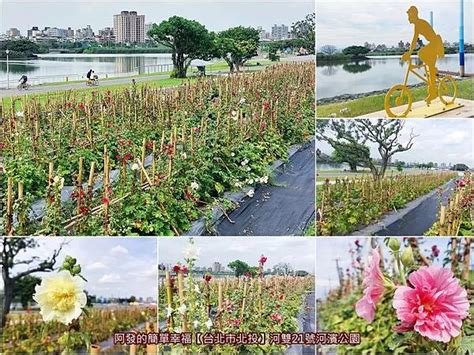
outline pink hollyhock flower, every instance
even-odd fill
[[[396,310],[397,317],[403,323],[393,329],[398,332],[404,332],[413,330],[432,340],[447,343],[451,338],[459,335],[463,319],[467,317],[469,305],[466,290],[459,285],[459,280],[455,278],[451,270],[437,266],[432,265],[428,267],[424,266],[409,276],[409,281],[412,287],[408,286],[399,286],[394,295],[393,306]]]
[[[376,304],[379,301],[383,294],[385,289],[384,282],[384,278],[379,266],[380,262],[380,256],[377,250],[373,248],[371,255],[368,260],[368,264],[364,270],[364,276],[363,284],[365,287],[363,296],[356,304],[355,308],[358,315],[370,323],[374,320]]]

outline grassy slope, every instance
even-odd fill
[[[382,110],[384,109],[384,102],[385,94],[380,95],[376,95],[345,102],[340,102],[317,106],[317,116],[321,118],[330,117],[330,115],[335,113],[339,117],[354,117]],[[474,100],[474,79],[470,79],[468,80],[458,81],[458,97],[460,98]],[[425,99],[427,92],[425,87],[420,87],[412,90],[414,102]],[[345,113],[339,112],[346,107],[349,111]]]

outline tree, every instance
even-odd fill
[[[233,271],[234,271],[236,277],[239,277],[250,271],[250,266],[246,263],[243,261],[239,260],[235,260],[228,264],[228,267]]]
[[[363,56],[370,52],[370,49],[366,47],[362,46],[350,46],[345,48],[344,48],[342,52],[345,55],[350,55],[355,58]]]
[[[24,259],[18,260],[19,255],[29,249],[37,248],[39,245],[35,238],[19,238],[3,237],[1,240],[1,248],[2,256],[0,260],[0,264],[2,271],[2,275],[4,286],[4,290],[2,322],[3,327],[6,322],[6,317],[9,312],[13,298],[15,286],[18,282],[22,282],[22,279],[37,272],[48,272],[53,271],[57,259],[65,243],[60,244],[59,248],[53,251],[51,257],[44,259],[34,256]],[[13,276],[12,269],[18,265],[25,265],[29,267],[24,271],[20,272]]]
[[[399,160],[396,164],[396,167],[397,171],[401,172],[403,171],[404,163],[400,161]]]
[[[192,60],[197,59],[208,60],[212,58],[215,50],[213,42],[213,36],[203,25],[196,21],[177,16],[174,16],[164,21],[158,25],[154,24],[148,34],[154,41],[163,45],[171,49],[174,68],[173,76],[180,78],[185,78],[187,70]]]
[[[35,293],[35,286],[41,283],[41,278],[31,275],[27,275],[16,282],[14,286],[13,293],[13,299],[18,299],[22,305],[23,308],[25,308],[29,305],[27,304],[32,301],[33,294]]]
[[[347,144],[341,143],[335,147],[332,154],[332,158],[333,162],[340,163],[345,163],[349,164],[351,172],[357,172],[357,166],[362,165],[364,161],[360,155],[360,151],[362,151],[366,154],[370,154],[368,147],[361,145],[358,147],[354,147],[355,143],[351,143]]]
[[[217,54],[225,60],[229,66],[231,73],[235,70],[239,71],[246,61],[257,55],[257,51],[259,43],[259,31],[251,27],[238,26],[238,27],[231,28],[221,32],[216,37],[216,48]]]
[[[332,55],[336,53],[337,52],[337,48],[335,46],[331,45],[325,45],[320,48],[320,52],[326,55]]]
[[[276,264],[273,268],[273,274],[287,276],[293,274],[294,270],[292,266],[288,263],[284,263],[283,262]]]
[[[458,163],[454,165],[451,169],[451,170],[458,171],[464,171],[469,170],[469,168],[466,164],[460,163]]]
[[[316,23],[315,12],[307,15],[304,19],[292,24],[291,31],[292,35],[297,39],[303,39],[302,47],[306,49],[310,54],[315,54],[315,31]]]
[[[362,119],[358,120],[326,120],[317,124],[316,135],[319,140],[325,141],[335,149],[350,149],[350,154],[356,157],[361,166],[369,168],[375,181],[384,177],[389,162],[395,154],[406,151],[412,148],[415,135],[411,131],[408,141],[404,144],[400,143],[399,139],[405,123],[400,120],[381,119],[379,120]],[[376,146],[381,159],[378,162],[370,156],[370,150],[367,143],[372,143]]]

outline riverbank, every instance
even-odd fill
[[[330,98],[321,99],[317,101],[317,118],[336,117],[354,117],[382,110],[384,109],[384,103],[385,95],[389,89],[385,89],[366,93],[354,94],[345,94]],[[474,100],[474,78],[470,78],[457,81],[458,87],[457,97],[469,100]],[[413,102],[425,99],[427,93],[425,85],[416,84],[412,86]]]

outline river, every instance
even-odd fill
[[[26,74],[31,80],[33,84],[47,82],[64,81],[66,76],[70,80],[79,80],[83,78],[87,72],[91,68],[102,77],[116,77],[128,74],[138,74],[138,67],[143,73],[154,72],[167,71],[172,63],[171,54],[59,54],[42,54],[38,59],[30,60],[10,60],[9,67],[11,83],[16,83],[21,75]],[[6,61],[0,61],[0,82],[5,82],[7,79],[7,68]]]
[[[317,66],[317,99],[328,98],[344,94],[355,94],[387,89],[395,84],[403,82],[406,71],[406,63],[399,60],[400,56],[379,56],[377,57],[371,57],[367,60],[357,62],[331,63],[332,64],[322,63]],[[438,65],[439,70],[446,70],[456,72],[459,70],[459,58],[457,54],[447,55],[442,59],[438,60]],[[466,54],[466,73],[474,73],[474,53]],[[410,85],[421,81],[412,75],[409,81]]]

